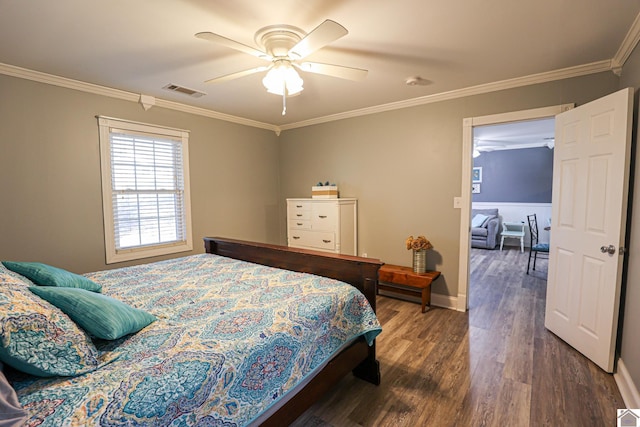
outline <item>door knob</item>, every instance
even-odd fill
[[[613,245],[605,246],[603,245],[600,249],[602,253],[608,253],[612,255],[616,253],[616,247]]]

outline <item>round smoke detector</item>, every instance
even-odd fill
[[[431,81],[430,81],[419,76],[413,76],[405,79],[405,81],[406,85],[411,86],[425,86],[431,84]]]

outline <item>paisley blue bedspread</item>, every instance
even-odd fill
[[[336,352],[345,342],[363,334],[370,343],[381,331],[380,324],[364,296],[352,286],[331,279],[267,267],[209,254],[203,254],[144,265],[87,274],[89,278],[102,285],[104,293],[155,315],[159,319],[138,333],[113,341],[95,341],[98,349],[114,360],[95,371],[73,378],[25,378],[14,385],[21,403],[31,413],[30,425],[55,426],[69,425],[78,426],[241,426],[249,424]]]

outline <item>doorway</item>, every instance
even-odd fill
[[[466,311],[469,306],[468,302],[470,275],[470,231],[469,226],[471,218],[472,195],[471,191],[474,144],[473,140],[474,128],[484,126],[502,124],[548,118],[573,108],[572,104],[563,105],[485,116],[463,119],[463,155],[461,196],[459,205],[461,209],[460,236],[460,243],[459,292],[457,300],[457,310]]]
[[[555,139],[555,117],[478,126],[473,128],[474,153],[473,168],[477,173],[472,175],[472,212],[470,276],[470,299],[479,293],[473,291],[482,275],[474,275],[474,268],[486,269],[492,265],[508,270],[509,275],[516,277],[527,271],[528,253],[525,248],[531,245],[528,216],[535,213],[538,225],[537,244],[549,244],[553,175],[553,151]],[[533,270],[533,264],[529,270],[532,275],[544,280],[547,272],[545,268]],[[511,229],[511,237],[502,238],[505,227]],[[490,219],[478,224],[476,218],[482,219],[489,214]],[[517,254],[508,253],[513,245],[517,247]],[[469,300],[469,308],[475,307],[474,301]]]
[[[545,310],[545,327],[607,372],[612,372],[615,360],[615,345],[625,249],[626,215],[628,195],[633,103],[633,88],[626,88],[575,108],[569,105],[507,114],[500,117],[492,116],[463,119],[463,144],[462,195],[456,203],[461,209],[460,275],[458,309],[462,311],[468,308],[469,274],[469,227],[472,137],[474,126],[499,122],[505,123],[523,119],[556,116],[556,139],[555,144],[552,212],[554,236],[549,248],[549,264]]]

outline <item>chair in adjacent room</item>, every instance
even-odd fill
[[[530,236],[530,246],[529,255],[526,273],[528,276],[531,262],[532,255],[533,257],[533,269],[535,272],[536,261],[539,254],[545,254],[548,259],[549,249],[549,243],[539,243],[539,233],[537,219],[536,214],[532,214],[527,216],[529,226]]]

